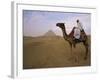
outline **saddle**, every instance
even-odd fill
[[[78,36],[79,38],[75,38],[75,36],[74,36],[74,31],[75,31],[76,27],[75,27],[72,29],[71,33],[68,35],[73,38],[74,41],[74,40],[79,42],[79,41],[85,41],[87,37],[86,34],[83,28],[83,29],[80,31],[80,35]],[[79,36],[80,36],[80,37]]]
[[[85,41],[87,37],[83,29],[82,31],[81,29],[80,34],[80,38],[78,39],[73,36],[73,39],[77,42]]]

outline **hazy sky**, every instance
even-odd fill
[[[91,14],[87,13],[71,13],[67,12],[69,13],[65,12],[67,13],[61,12],[53,12],[41,11],[27,10],[23,10],[23,26],[24,36],[40,36],[44,34],[49,30],[51,30],[57,34],[58,35],[62,35],[62,33],[60,29],[56,26],[56,23],[62,22],[66,24],[65,25],[67,33],[69,33],[75,25],[76,26],[77,26],[76,21],[78,19],[80,20],[86,33],[89,34],[91,33]]]

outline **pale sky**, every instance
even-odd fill
[[[53,12],[41,11],[27,10],[23,10],[23,26],[24,36],[40,36],[44,34],[49,30],[51,30],[57,34],[55,35],[59,35],[62,36],[62,31],[61,33],[60,27],[59,29],[56,25],[56,23],[61,23],[59,22],[65,23],[65,25],[67,33],[69,33],[75,25],[76,26],[77,26],[76,21],[78,18],[82,24],[84,29],[87,34],[91,34],[91,14],[87,13],[73,13],[69,12],[71,13],[67,12],[66,13],[64,12]]]

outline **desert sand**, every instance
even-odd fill
[[[23,69],[29,69],[44,68],[48,68],[63,67],[71,67],[86,66],[90,66],[91,64],[91,59],[90,55],[91,56],[90,48],[89,46],[89,51],[87,60],[84,60],[85,52],[85,46],[84,48],[83,43],[80,43],[75,46],[77,47],[72,49],[72,53],[71,54],[71,49],[68,42],[63,39],[63,37],[59,36],[48,36],[32,37],[25,37],[24,35],[23,40]],[[90,42],[90,37],[88,37],[89,39],[89,44]]]

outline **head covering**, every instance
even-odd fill
[[[78,18],[76,22],[77,22],[78,24],[79,20]]]

